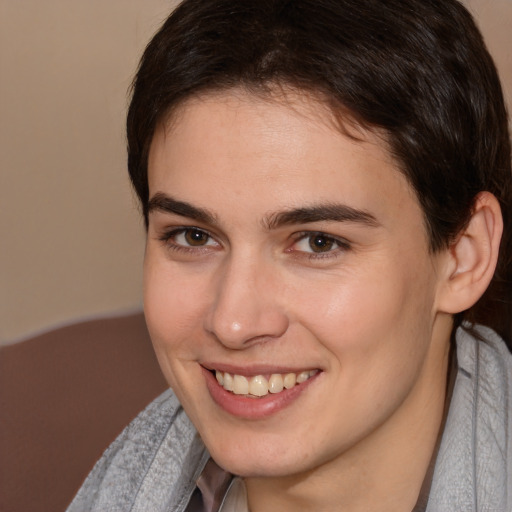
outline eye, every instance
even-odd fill
[[[174,234],[173,241],[177,244],[185,246],[198,247],[209,245],[214,245],[213,241],[209,234],[204,231],[194,228],[189,228],[183,229],[181,231]]]
[[[308,253],[320,255],[325,254],[325,255],[342,250],[346,250],[350,248],[349,243],[343,240],[338,239],[334,237],[321,232],[310,232],[301,234],[300,237],[293,246],[293,250]]]
[[[171,249],[178,250],[192,250],[195,248],[202,248],[210,246],[216,247],[219,245],[209,233],[201,229],[193,227],[189,227],[185,228],[181,227],[176,229],[171,230],[163,234],[160,238],[160,240],[167,244]]]

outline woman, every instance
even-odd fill
[[[228,0],[185,0],[172,14],[147,47],[136,78],[128,118],[129,170],[146,222],[145,315],[160,365],[172,389],[149,406],[105,453],[68,510],[263,511],[268,510],[501,511],[512,510],[510,397],[512,393],[510,343],[511,224],[512,180],[506,112],[494,65],[468,12],[454,0],[260,0],[251,3]]]

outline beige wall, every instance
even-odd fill
[[[128,311],[141,306],[141,265],[143,246],[143,231],[126,176],[123,126],[127,88],[144,44],[175,2],[166,0],[0,0],[0,343],[10,342],[65,322],[100,314]],[[512,0],[467,0],[477,15],[505,80],[508,94],[512,98]]]
[[[463,0],[475,17],[483,33],[488,47],[497,65],[504,87],[509,107],[509,114],[512,107],[512,0]]]
[[[141,263],[143,247],[143,233],[125,172],[125,146],[123,128],[127,90],[139,56],[149,37],[161,23],[174,3],[167,0],[0,0],[0,295],[0,342],[8,342],[61,323],[102,313],[127,311],[141,306]]]

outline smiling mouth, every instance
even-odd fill
[[[285,390],[290,389],[306,381],[317,374],[320,370],[313,370],[303,371],[299,373],[271,374],[268,378],[263,375],[258,375],[248,378],[242,375],[232,374],[225,372],[217,371],[213,372],[220,386],[227,391],[236,395],[240,395],[253,398],[260,398],[266,396],[270,393],[277,394]]]

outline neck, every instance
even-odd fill
[[[449,342],[438,343],[434,356],[427,359],[415,386],[398,410],[382,425],[364,439],[342,454],[320,466],[304,473],[278,478],[249,478],[245,480],[248,493],[249,508],[251,512],[265,512],[270,510],[321,511],[342,510],[346,512],[367,512],[377,510],[381,512],[411,512],[415,506],[437,442],[444,415],[449,356]]]

